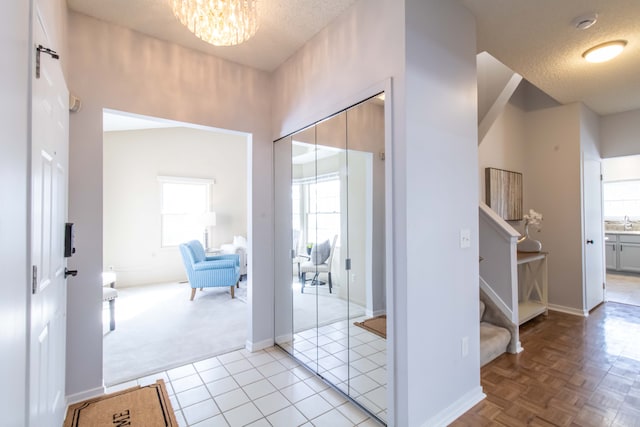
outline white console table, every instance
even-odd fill
[[[548,315],[548,281],[547,252],[528,253],[524,252],[517,252],[519,294],[518,315],[520,325],[533,318],[541,314]]]

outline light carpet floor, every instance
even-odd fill
[[[118,289],[119,295],[116,301],[116,330],[108,332],[108,308],[107,312],[106,331],[103,341],[103,372],[105,385],[112,385],[244,347],[247,336],[248,306],[246,302],[246,282],[241,282],[241,288],[236,290],[236,298],[232,300],[228,288],[211,288],[197,291],[194,301],[189,301],[191,289],[187,283],[170,283],[149,285]]]
[[[640,306],[640,275],[607,273],[607,284],[606,293],[608,301],[628,304]]]

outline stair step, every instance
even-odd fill
[[[500,355],[506,352],[509,343],[511,339],[511,333],[505,328],[486,322],[480,322],[480,355],[481,367],[493,360]]]
[[[479,321],[482,321],[482,318],[484,314],[485,310],[485,304],[481,299],[480,302],[480,310]]]

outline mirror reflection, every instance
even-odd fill
[[[378,95],[274,143],[276,235],[275,243],[276,263],[276,343],[305,365],[381,420],[386,420],[386,339],[385,236],[384,96]]]

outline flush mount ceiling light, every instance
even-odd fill
[[[625,47],[628,41],[622,40],[617,40],[600,44],[591,48],[584,52],[582,56],[589,62],[598,63],[608,61],[614,58],[620,54]]]
[[[240,44],[252,37],[258,29],[257,8],[257,0],[169,0],[174,14],[180,21],[186,27],[199,38],[215,46],[230,46]]]

